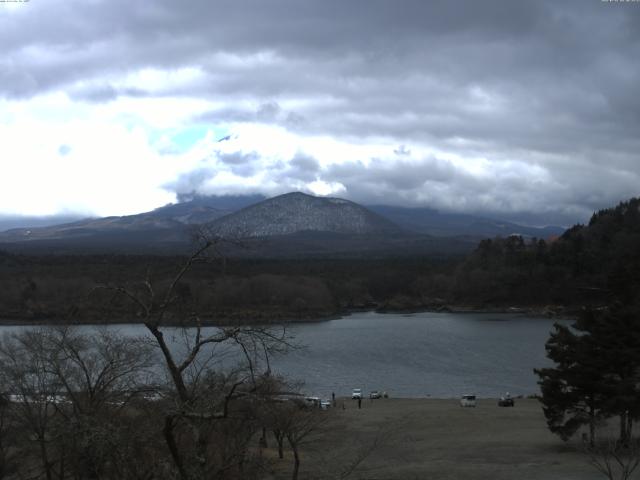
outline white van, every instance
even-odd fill
[[[460,406],[465,407],[476,407],[476,396],[474,395],[462,395],[460,402]]]

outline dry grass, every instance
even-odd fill
[[[353,479],[388,479],[543,480],[588,480],[602,478],[588,463],[585,455],[578,451],[575,443],[567,445],[547,430],[539,403],[535,400],[516,400],[516,408],[500,408],[495,400],[479,400],[477,408],[461,408],[456,400],[426,399],[396,399],[364,400],[360,411],[355,401],[339,399],[338,408],[327,414],[330,418],[322,435],[310,440],[303,450],[301,478],[334,478],[348,464],[378,439],[379,444],[349,477]],[[274,478],[289,478],[290,458],[277,462],[278,473]]]

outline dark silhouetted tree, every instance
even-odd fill
[[[594,444],[595,428],[599,419],[617,416],[620,420],[619,442],[627,445],[631,438],[633,421],[640,416],[640,390],[638,386],[640,378],[640,324],[636,310],[629,306],[616,305],[610,308],[598,310],[585,310],[577,322],[570,328],[556,324],[555,329],[546,345],[547,356],[556,363],[555,367],[534,370],[540,378],[543,408],[550,430],[565,440],[573,436],[581,426],[588,425],[590,429],[590,445]]]

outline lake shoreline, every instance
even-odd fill
[[[470,305],[455,304],[453,305],[443,305],[421,308],[389,308],[384,306],[367,308],[349,308],[330,314],[320,314],[316,316],[298,317],[292,317],[287,315],[251,320],[249,315],[233,316],[223,316],[217,319],[207,318],[202,318],[202,326],[211,327],[222,327],[244,325],[257,325],[261,326],[323,322],[342,319],[358,313],[371,313],[400,315],[405,314],[438,313],[467,314],[506,314],[529,315],[535,318],[542,318],[564,320],[575,320],[579,313],[579,309],[557,305],[549,306],[522,307],[518,306],[503,306],[481,307]],[[0,326],[56,326],[81,325],[85,326],[124,325],[143,325],[143,321],[138,319],[124,318],[101,322],[94,319],[84,322],[73,319],[66,320],[60,319],[35,318],[31,319],[8,317],[4,318],[0,317]],[[162,326],[171,327],[196,327],[195,323],[174,322],[168,321]]]

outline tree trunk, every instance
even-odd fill
[[[189,480],[189,477],[186,471],[181,457],[173,434],[174,420],[172,416],[166,416],[165,419],[165,424],[163,430],[163,434],[165,438],[165,441],[168,447],[175,465],[178,469],[180,476],[183,480]]]
[[[179,397],[182,402],[186,403],[189,399],[188,392],[181,373],[175,362],[172,354],[168,347],[164,338],[163,332],[158,329],[158,327],[149,323],[145,323],[146,328],[149,330],[156,339],[158,344],[165,359],[166,365],[168,369]]]
[[[46,445],[46,441],[43,435],[40,435],[39,441],[41,454],[42,463],[45,470],[46,480],[52,480],[51,464],[48,459],[48,455]]]
[[[300,461],[298,449],[296,444],[292,443],[291,445],[294,457],[294,467],[292,475],[292,480],[298,480]]]
[[[280,431],[274,430],[276,431],[273,431],[278,447],[278,453],[279,459],[283,459],[283,450],[284,436]]]
[[[622,446],[626,446],[629,445],[630,439],[630,421],[631,423],[630,415],[628,411],[623,411],[620,415],[620,436],[619,441]]]
[[[592,405],[591,404],[589,414],[590,418],[589,427],[589,445],[592,449],[595,445],[596,426],[595,409],[593,405]]]

